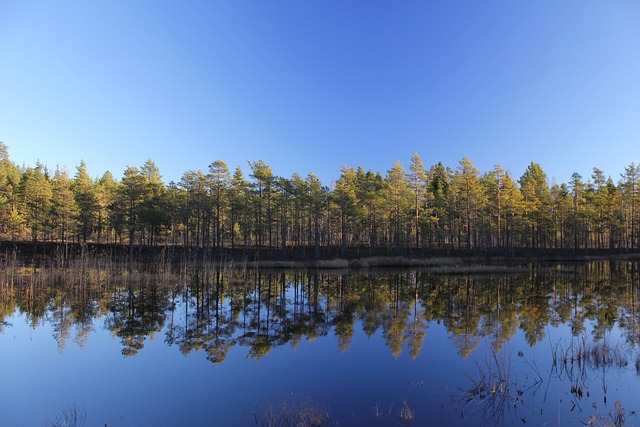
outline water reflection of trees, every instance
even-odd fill
[[[70,338],[82,348],[94,329],[103,327],[121,342],[123,356],[133,356],[142,349],[147,338],[163,332],[166,344],[178,347],[183,354],[203,350],[212,363],[223,362],[233,347],[246,348],[248,357],[258,359],[268,354],[272,348],[288,344],[295,348],[302,341],[333,334],[341,351],[348,351],[357,327],[370,337],[379,333],[394,358],[406,351],[414,359],[421,353],[430,321],[444,324],[461,357],[467,357],[483,338],[487,338],[497,352],[521,329],[528,343],[534,345],[544,339],[547,325],[568,324],[575,336],[585,333],[589,324],[594,339],[600,339],[617,324],[629,344],[637,345],[639,333],[637,264],[629,262],[595,262],[565,266],[532,266],[526,274],[476,277],[465,275],[445,276],[432,274],[428,271],[354,272],[337,274],[320,271],[192,271],[188,274],[146,274],[127,271],[109,274],[98,271],[86,272],[85,280],[78,280],[58,271],[31,273],[3,283],[0,298],[0,328],[5,328],[6,320],[15,311],[25,314],[33,328],[43,322],[51,324],[59,350],[63,350]]]

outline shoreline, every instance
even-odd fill
[[[403,250],[397,251],[387,248],[374,251],[355,247],[344,248],[336,247],[327,247],[316,257],[312,248],[263,249],[259,250],[186,248],[179,246],[150,246],[86,243],[88,244],[49,242],[0,241],[0,260],[26,262],[34,265],[81,259],[88,257],[108,258],[115,262],[122,261],[132,262],[181,264],[188,263],[218,263],[222,266],[229,267],[278,269],[283,268],[344,269],[357,269],[399,267],[438,267],[442,268],[453,267],[458,270],[462,267],[472,270],[471,266],[514,267],[533,262],[566,263],[600,261],[640,261],[640,250],[600,249],[567,250],[563,249],[517,249],[513,250],[479,249],[445,249]]]

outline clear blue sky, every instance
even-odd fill
[[[427,167],[439,161],[454,169],[465,155],[483,172],[499,163],[518,179],[531,161],[539,162],[550,179],[566,183],[574,170],[589,178],[594,165],[617,180],[626,165],[640,162],[640,2],[636,1],[360,1],[336,0],[280,1],[38,1],[4,0],[0,2],[0,141],[7,143],[12,161],[32,167],[38,159],[49,167],[64,166],[72,173],[83,158],[94,178],[109,169],[119,179],[127,165],[140,166],[149,158],[155,160],[166,182],[177,181],[189,169],[207,170],[211,162],[221,158],[232,170],[239,164],[248,176],[248,161],[263,160],[280,176],[313,171],[326,184],[339,177],[341,165],[359,166],[384,173],[399,159],[407,170],[412,152],[418,152]]]

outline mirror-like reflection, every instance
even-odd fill
[[[567,355],[576,351],[570,340],[600,342],[617,331],[627,352],[636,352],[639,334],[637,263],[603,261],[568,265],[532,265],[514,270],[514,274],[456,275],[435,274],[427,270],[333,271],[277,271],[194,268],[173,269],[166,267],[147,272],[140,266],[84,265],[63,269],[6,268],[1,272],[0,333],[6,335],[13,327],[16,317],[23,317],[32,330],[48,324],[58,353],[64,355],[71,343],[83,350],[96,332],[106,331],[119,343],[121,354],[127,358],[137,358],[147,350],[146,345],[159,339],[184,355],[203,354],[214,365],[223,365],[231,351],[238,350],[249,360],[267,360],[275,349],[289,347],[295,351],[302,342],[313,343],[318,339],[332,337],[341,355],[355,349],[354,338],[361,330],[367,340],[381,342],[395,361],[407,356],[414,362],[426,353],[441,352],[440,341],[428,339],[431,329],[442,328],[462,361],[484,353],[483,342],[493,356],[504,355],[504,348],[520,334],[530,348],[552,348],[555,377],[575,378]],[[590,361],[592,369],[601,369],[594,348],[585,345],[581,361]],[[548,336],[550,328],[554,330],[565,326],[569,332],[562,342]]]
[[[311,340],[332,333],[337,334],[341,351],[349,350],[356,321],[360,321],[368,337],[381,330],[386,345],[393,356],[398,357],[406,345],[414,359],[421,354],[429,322],[443,323],[463,358],[468,357],[482,337],[487,337],[497,352],[520,328],[525,334],[526,340],[532,347],[543,340],[548,325],[570,324],[573,336],[586,332],[586,322],[593,321],[592,336],[601,339],[617,322],[629,345],[635,346],[638,340],[637,291],[637,266],[633,263],[597,262],[564,266],[530,266],[530,272],[496,276],[434,275],[426,271],[329,272],[309,271],[196,270],[181,274],[167,272],[153,274],[134,271],[85,271],[81,278],[72,270],[26,272],[7,280],[2,288],[0,318],[4,322],[16,310],[25,314],[34,328],[44,321],[53,325],[58,349],[62,352],[70,339],[82,347],[95,327],[104,327],[121,341],[123,356],[134,356],[143,349],[146,337],[165,331],[165,343],[179,347],[181,353],[204,350],[212,363],[221,363],[232,346],[247,347],[249,357],[259,359],[268,354],[271,348],[289,344],[294,347],[303,339]]]

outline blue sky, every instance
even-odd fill
[[[0,140],[7,144],[12,161],[32,167],[38,159],[49,167],[64,166],[72,172],[83,159],[94,177],[109,169],[119,179],[127,165],[140,166],[149,158],[155,160],[166,182],[178,180],[189,169],[205,170],[217,158],[249,174],[248,161],[264,160],[280,177],[313,172],[326,184],[339,177],[341,165],[359,166],[384,173],[399,159],[407,170],[414,151],[419,153],[427,167],[440,161],[454,169],[465,155],[483,172],[499,163],[518,179],[531,161],[539,163],[550,179],[567,183],[573,171],[589,177],[594,166],[617,180],[627,164],[640,161],[640,2],[634,1],[376,1],[320,0],[298,1],[97,1],[33,2],[0,0]]]

